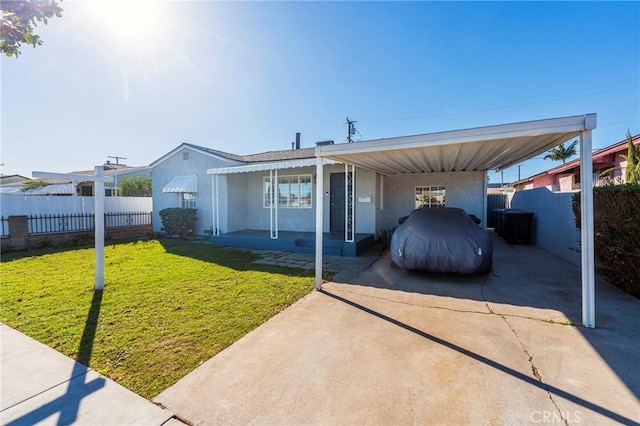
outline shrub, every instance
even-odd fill
[[[162,210],[159,212],[163,228],[167,235],[173,236],[184,237],[188,238],[193,237],[197,219],[197,214],[196,216],[197,209],[181,208],[168,208]]]
[[[40,240],[35,246],[36,249],[47,249],[53,247],[54,245],[53,239],[49,237],[44,237],[40,239]]]
[[[640,299],[640,233],[640,184],[610,185],[594,188],[594,230],[595,254],[601,265],[600,270],[613,284]],[[573,198],[573,208],[576,220],[576,227],[581,228],[580,213],[580,193],[576,193]]]
[[[119,188],[118,196],[129,197],[152,197],[152,181],[150,177],[142,176],[134,177],[126,176],[121,179],[118,185],[120,189]]]
[[[77,235],[65,242],[64,246],[69,247],[74,247],[94,245],[95,241],[94,235],[90,233],[83,233]]]

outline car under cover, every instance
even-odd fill
[[[489,271],[492,263],[492,245],[489,234],[477,225],[462,208],[420,208],[413,211],[410,215],[393,233],[391,241],[391,260],[397,266],[403,269],[466,274],[485,273]]]

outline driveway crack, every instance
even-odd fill
[[[524,343],[514,328],[508,320],[505,315],[497,313],[490,307],[489,303],[484,296],[484,287],[486,280],[482,283],[481,294],[489,313],[500,317],[509,328],[518,341],[530,364],[533,376],[538,380],[542,387],[547,393],[550,400],[555,407],[559,414],[561,419],[566,426],[570,426],[568,420],[558,405],[544,380],[539,368],[537,367],[533,357],[527,349]]]

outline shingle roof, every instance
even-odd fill
[[[276,151],[272,151],[242,156],[243,157],[243,161],[248,163],[277,161],[310,158],[315,158],[315,148],[305,148],[303,149],[295,149]]]
[[[222,151],[217,150],[188,143],[183,143],[184,146],[187,146],[197,150],[203,151],[229,160],[243,162],[243,156],[238,155],[229,153]]]
[[[247,163],[264,162],[288,160],[296,159],[311,158],[315,158],[315,149],[311,148],[283,150],[244,155],[233,154],[188,143],[183,144],[194,149],[206,152],[229,160]]]

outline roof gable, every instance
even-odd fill
[[[196,145],[188,143],[183,143],[172,150],[168,153],[156,160],[149,164],[150,167],[154,167],[170,158],[185,148],[189,149],[207,156],[223,160],[235,162],[243,162],[241,156]]]
[[[151,163],[150,167],[156,166],[181,151],[182,149],[187,148],[205,155],[235,163],[252,163],[271,162],[302,159],[315,158],[315,148],[293,149],[288,150],[270,151],[260,153],[244,155],[239,155],[187,143],[183,143],[160,158]],[[232,167],[234,164],[230,164]]]

